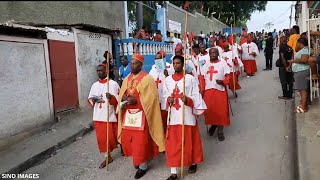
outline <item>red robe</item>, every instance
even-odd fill
[[[143,120],[145,125],[143,130],[136,130],[122,129],[121,139],[123,151],[125,156],[128,157],[132,156],[133,158],[133,164],[136,166],[141,164],[149,160],[158,155],[159,152],[158,147],[155,143],[151,137],[149,133],[149,129],[148,124],[146,119],[144,118]],[[124,108],[129,109],[138,109],[143,110],[140,99],[139,94],[135,88],[133,95],[137,100],[137,104],[133,105],[130,105],[126,104]],[[141,81],[145,75],[148,75],[145,73],[139,76],[136,80]],[[132,76],[128,76],[128,84],[131,84]],[[128,90],[124,93],[128,95]]]
[[[236,91],[237,90],[241,89],[241,87],[238,81],[237,72],[233,73],[235,72],[231,72],[229,75],[229,84],[228,82],[229,89],[233,92],[234,90],[234,86]]]
[[[200,164],[203,160],[203,153],[201,137],[199,132],[198,125],[197,121],[195,126],[185,125],[184,130],[184,166],[190,166],[193,164]],[[182,125],[170,125],[168,129],[168,135],[166,139],[165,147],[166,151],[166,163],[168,167],[181,167],[182,140]],[[184,77],[180,74],[174,74],[172,78],[176,81],[180,80]],[[193,103],[192,99],[188,97],[188,103],[185,105],[188,106],[193,107]]]

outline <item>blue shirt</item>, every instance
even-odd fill
[[[292,65],[292,71],[294,72],[298,72],[302,71],[307,70],[309,69],[309,65],[308,64],[294,63]],[[307,47],[305,47],[299,51],[295,54],[294,59],[300,59],[302,55],[309,55],[309,48]]]
[[[126,69],[122,64],[121,67],[119,69],[119,74],[122,80],[127,77],[130,73],[131,72],[130,63],[129,62],[127,66],[126,67]]]
[[[272,32],[272,36],[274,40],[275,39],[277,35],[277,32]]]

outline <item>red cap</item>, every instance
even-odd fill
[[[175,50],[182,50],[183,48],[181,43],[180,43],[176,45]]]
[[[161,49],[158,53],[157,51],[157,54],[161,54],[163,58],[164,57],[166,56],[166,53],[163,51]]]
[[[141,55],[137,53],[134,53],[132,57],[132,59],[135,59],[143,63],[144,63],[144,57]]]

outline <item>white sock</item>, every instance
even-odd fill
[[[171,167],[171,174],[177,174],[177,168],[175,167]]]
[[[147,162],[145,162],[141,164],[140,163],[139,168],[143,170],[147,170],[148,168]]]

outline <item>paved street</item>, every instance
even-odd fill
[[[278,68],[274,67],[272,71],[262,71],[265,65],[264,56],[262,52],[258,61],[258,72],[256,76],[250,78],[244,77],[239,81],[242,88],[238,93],[239,96],[236,102],[230,93],[230,99],[234,115],[231,119],[231,126],[225,129],[226,140],[222,142],[218,141],[216,135],[210,138],[206,133],[206,128],[202,119],[200,122],[200,128],[204,149],[204,162],[198,166],[198,170],[196,174],[191,175],[186,173],[185,179],[226,180],[294,180],[293,132],[292,117],[290,113],[290,109],[292,101],[279,100],[276,96],[281,95],[281,87],[278,78]],[[111,180],[134,179],[135,170],[132,164],[132,159],[121,157],[119,148],[113,153],[114,161],[109,167],[109,172],[105,169],[101,170],[98,167],[104,156],[99,154],[94,131],[80,140],[63,149],[56,155],[39,165],[23,173],[39,173],[41,179],[55,180],[58,179],[81,179],[85,180],[92,179],[106,179]],[[148,173],[141,179],[164,180],[170,175],[170,169],[166,167],[164,153],[150,162],[151,167]],[[278,51],[275,51],[274,62],[278,57]]]

